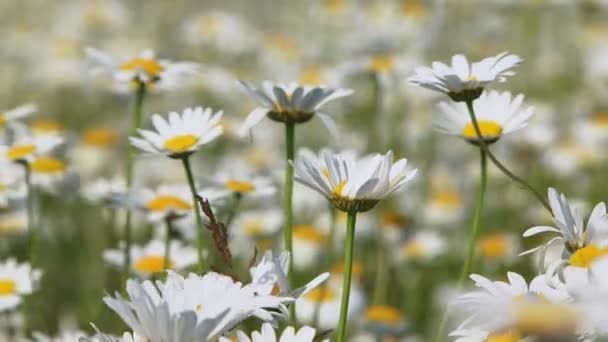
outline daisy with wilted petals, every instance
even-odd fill
[[[290,297],[296,299],[304,295],[321,284],[329,277],[329,273],[324,273],[316,277],[304,286],[295,290],[291,290],[287,277],[289,269],[289,252],[282,252],[278,257],[274,257],[272,251],[266,251],[261,260],[254,266],[250,268],[250,272],[253,286],[257,286],[256,292],[265,295],[271,294]]]
[[[481,132],[482,137],[488,145],[495,142],[505,134],[511,133],[525,127],[533,114],[534,107],[521,108],[524,99],[524,95],[520,94],[513,98],[510,92],[504,92],[490,91],[482,94],[473,104],[476,115],[477,122]],[[474,144],[478,144],[478,137],[472,121],[465,103],[447,103],[443,102],[438,105],[442,112],[435,124],[435,128],[440,132],[461,137]]]
[[[296,173],[293,179],[315,190],[324,196],[338,209],[345,212],[362,212],[370,210],[380,201],[394,192],[401,189],[412,180],[418,170],[410,170],[406,169],[407,159],[401,159],[393,164],[393,153],[389,151],[386,155],[374,154],[359,159],[350,153],[333,153],[323,150],[318,158],[308,150],[304,150],[294,164]]]
[[[270,294],[262,295],[257,292],[258,286],[251,284],[244,285],[227,276],[212,272],[199,276],[191,272],[187,277],[183,277],[173,272],[169,272],[166,283],[157,282],[162,298],[170,299],[170,311],[175,312],[192,311],[196,312],[199,322],[224,314],[218,323],[210,330],[210,338],[217,336],[234,327],[244,320],[253,317],[265,321],[274,322],[276,318],[284,318],[286,314],[286,305],[294,300],[289,297],[275,296]]]
[[[315,335],[315,329],[307,326],[302,327],[296,332],[295,328],[290,326],[285,329],[278,339],[274,328],[268,323],[264,323],[260,331],[255,331],[251,333],[251,338],[245,333],[239,330],[236,334],[237,338],[237,342],[256,342],[260,341],[267,342],[313,342]],[[221,342],[230,342],[234,340],[223,337],[218,340]]]
[[[4,145],[0,145],[0,158],[14,162],[29,164],[39,156],[48,153],[62,143],[62,138],[55,136],[22,136],[9,146]]]
[[[134,57],[117,61],[102,51],[88,47],[84,49],[87,57],[94,66],[90,71],[94,74],[103,74],[108,75],[118,84],[129,85],[133,83],[160,88],[169,88],[178,86],[184,77],[198,74],[199,65],[192,62],[173,62],[168,60],[156,58],[154,51],[150,50],[144,50],[138,55]]]
[[[407,159],[401,159],[393,164],[393,155],[391,151],[384,155],[376,154],[360,158],[351,153],[334,154],[328,151],[322,151],[319,157],[306,150],[301,154],[294,164],[296,172],[295,180],[317,191],[324,196],[338,209],[347,213],[347,232],[345,248],[345,259],[346,271],[344,275],[340,321],[337,337],[339,342],[343,342],[346,331],[346,320],[352,271],[352,262],[356,217],[357,213],[371,210],[378,202],[394,192],[403,188],[416,175],[416,170],[411,171],[406,169]]]
[[[413,84],[426,88],[447,94],[453,100],[459,102],[471,101],[477,98],[482,94],[484,87],[493,82],[504,82],[507,77],[516,74],[511,70],[520,64],[522,60],[519,56],[503,52],[493,57],[489,57],[477,62],[470,63],[464,55],[453,55],[451,67],[440,62],[433,62],[432,68],[426,67],[416,67],[415,74],[408,80]]]
[[[542,245],[524,252],[522,255],[534,252],[540,250],[544,252],[549,245],[556,244],[564,247],[566,253],[565,257],[571,258],[571,264],[583,266],[588,265],[591,256],[598,256],[602,254],[608,254],[608,252],[603,252],[608,244],[608,216],[606,212],[606,205],[602,202],[597,204],[592,211],[586,225],[584,224],[582,211],[576,207],[571,207],[565,195],[559,193],[553,188],[548,188],[548,196],[554,218],[555,227],[551,226],[537,226],[527,229],[523,234],[524,237],[528,237],[543,233],[549,232],[559,234],[546,243]]]
[[[152,122],[156,131],[137,129],[141,137],[130,137],[129,139],[132,145],[143,151],[155,154],[165,155],[171,158],[183,158],[199,149],[201,146],[210,142],[216,138],[222,133],[222,129],[219,124],[223,113],[221,111],[214,113],[211,108],[196,107],[184,109],[181,115],[176,112],[170,112],[167,120],[157,114],[152,115]]]
[[[499,334],[513,328],[517,334],[539,333],[538,329],[544,329],[554,320],[552,327],[558,327],[568,318],[572,318],[572,312],[567,304],[571,299],[563,284],[550,279],[544,274],[536,277],[528,284],[522,276],[513,272],[508,272],[508,282],[493,281],[476,274],[470,276],[479,289],[465,294],[459,297],[453,304],[465,315],[466,319],[457,330],[480,330]],[[543,314],[539,317],[533,316],[542,310]],[[551,315],[544,315],[553,312]]]
[[[0,263],[0,312],[14,309],[22,302],[23,296],[31,294],[37,288],[39,280],[42,274],[40,270],[32,268],[29,263],[18,264],[16,260],[11,258],[4,262]]]
[[[32,104],[25,104],[12,109],[6,110],[0,110],[0,130],[12,124],[18,120],[28,116],[33,113],[37,111],[37,106]]]
[[[107,296],[103,298],[107,306],[120,316],[126,325],[130,327],[135,336],[140,336],[140,341],[159,342],[207,341],[212,340],[211,331],[221,326],[217,325],[227,312],[215,312],[207,311],[207,318],[199,318],[195,310],[178,310],[174,308],[184,302],[189,302],[190,299],[183,290],[173,296],[166,295],[162,292],[150,281],[140,282],[130,279],[127,282],[126,290],[130,300],[124,300],[118,292],[115,298]]]
[[[158,240],[153,240],[142,246],[133,245],[130,251],[131,270],[139,276],[146,278],[159,274],[167,269],[182,270],[188,267],[195,265],[197,261],[197,254],[194,248],[184,245],[178,241],[171,241],[169,245],[169,250],[167,255],[165,242]],[[106,262],[117,267],[124,265],[124,253],[122,249],[110,249],[103,252],[103,257]]]
[[[335,135],[338,131],[334,121],[329,115],[319,111],[328,102],[350,95],[354,92],[349,89],[337,89],[318,86],[302,86],[294,83],[288,84],[280,84],[267,81],[262,82],[262,87],[258,90],[248,83],[240,82],[249,95],[255,100],[258,105],[247,117],[240,130],[241,135],[245,135],[250,129],[256,125],[266,116],[274,121],[295,124],[307,122],[317,114],[329,131]]]

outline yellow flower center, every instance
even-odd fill
[[[418,241],[414,240],[410,240],[412,241],[407,242],[402,246],[401,251],[404,255],[408,257],[417,258],[424,257],[426,254],[426,249],[424,245]]]
[[[217,19],[215,17],[208,15],[209,16],[204,16],[199,19],[198,24],[198,28],[200,32],[205,33],[215,33],[219,27],[219,23]]]
[[[82,138],[84,143],[88,145],[100,147],[107,147],[112,145],[116,142],[117,138],[116,134],[112,131],[108,129],[98,128],[100,129],[93,129],[89,130],[84,133]]]
[[[287,36],[283,34],[277,33],[269,34],[266,38],[266,42],[267,46],[286,60],[289,61],[293,61],[300,56],[300,48],[297,43]]]
[[[337,196],[341,196],[342,191],[346,184],[347,184],[347,180],[342,180],[338,185],[334,187],[333,192],[333,194]]]
[[[233,179],[229,179],[225,184],[226,188],[227,188],[231,191],[239,193],[247,193],[251,192],[256,189],[255,188],[254,184],[250,182]]]
[[[602,127],[607,127],[608,125],[608,112],[597,112],[592,115],[590,120],[592,124]]]
[[[31,127],[34,132],[42,134],[56,133],[61,131],[63,130],[63,126],[57,122],[56,121],[48,120],[37,120],[33,122],[32,121]]]
[[[66,170],[66,164],[62,161],[53,157],[43,156],[38,158],[32,162],[31,167],[32,171],[38,173],[47,173],[45,174],[61,173]]]
[[[342,13],[345,10],[346,6],[346,1],[344,0],[325,0],[323,3],[324,7],[329,14],[332,15],[338,15]]]
[[[401,4],[401,8],[403,15],[415,18],[420,18],[424,16],[427,12],[427,8],[425,6],[422,1],[414,0],[402,0]]]
[[[0,279],[0,296],[5,296],[15,294],[16,290],[16,284],[14,280],[10,279]]]
[[[134,270],[139,272],[146,273],[157,273],[161,272],[165,269],[164,264],[164,256],[147,255],[149,256],[144,256],[138,259],[133,266]],[[173,263],[169,260],[169,268],[173,268]]]
[[[462,204],[462,200],[460,196],[457,192],[449,191],[445,191],[436,194],[433,196],[432,201],[440,205],[450,207],[458,207]]]
[[[514,331],[508,331],[506,332],[500,333],[496,333],[491,335],[487,338],[486,342],[519,342],[521,338],[521,336],[518,332]]]
[[[148,202],[146,206],[149,210],[153,211],[157,211],[180,210],[189,210],[192,208],[191,204],[187,202],[181,198],[173,195],[159,195]]]
[[[400,312],[395,308],[391,306],[385,305],[373,305],[368,308],[365,314],[365,319],[369,321],[380,323],[384,323],[390,325],[399,325],[402,321],[402,316]]]
[[[311,225],[298,225],[293,227],[293,234],[294,238],[302,240],[311,242],[320,243],[325,240],[325,234],[315,227]]]
[[[6,125],[6,121],[7,121],[5,116],[1,111],[0,113],[0,128],[4,127]]]
[[[491,235],[481,238],[478,244],[479,251],[483,255],[490,258],[497,258],[507,256],[510,250],[510,241],[507,235],[501,234],[494,234],[496,235]]]
[[[310,66],[312,67],[307,67],[303,69],[300,75],[300,80],[301,84],[309,84],[314,85],[321,84],[322,79],[321,74],[321,70],[317,67],[316,67]]]
[[[243,225],[246,234],[252,236],[261,235],[265,233],[265,230],[261,219],[250,219],[246,221],[245,221]]]
[[[384,225],[389,226],[396,226],[405,227],[407,224],[407,218],[397,212],[391,211],[389,212],[385,212],[381,214],[381,219]]]
[[[595,245],[590,245],[585,247],[584,247],[577,250],[570,256],[569,260],[569,264],[572,266],[584,268],[589,268],[593,262],[600,258],[608,255],[608,248],[601,248]]]
[[[164,148],[170,151],[175,153],[184,152],[188,150],[198,142],[198,137],[191,134],[187,134],[185,135],[179,135],[172,138],[166,141],[164,145]]]
[[[479,128],[482,138],[495,138],[499,137],[502,133],[502,126],[494,121],[488,120],[478,120],[478,124]],[[467,139],[474,140],[479,140],[474,126],[472,122],[468,122],[462,131],[462,135]]]
[[[394,60],[393,56],[389,55],[378,55],[380,56],[375,56],[371,58],[368,65],[369,69],[377,73],[384,73],[389,72],[393,69],[394,65]]]
[[[164,69],[164,68],[157,60],[144,58],[136,57],[121,65],[120,69],[128,71],[132,71],[141,70],[147,74],[152,77],[158,76]]]
[[[313,289],[304,296],[307,300],[317,303],[325,303],[330,302],[337,299],[337,293],[329,287],[325,286],[321,286]]]
[[[7,150],[7,154],[8,158],[14,161],[22,159],[26,157],[35,152],[37,148],[36,145],[30,144],[23,144],[21,145],[17,145],[12,147]]]
[[[204,309],[203,308],[202,304],[198,304],[195,306],[195,310],[198,312],[200,312]]]

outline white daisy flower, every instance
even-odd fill
[[[36,119],[29,124],[32,135],[37,136],[52,135],[56,136],[60,136],[65,133],[65,129],[64,125],[57,121],[49,119]]]
[[[57,186],[61,184],[65,180],[69,173],[68,164],[64,161],[49,155],[42,155],[35,158],[30,164],[32,178],[31,180],[34,185],[42,189],[51,193],[57,193]]]
[[[514,235],[506,233],[494,233],[480,236],[477,242],[477,252],[484,260],[495,263],[497,261],[509,261],[516,257],[519,247],[518,239]]]
[[[524,95],[520,94],[513,98],[510,92],[505,92],[489,91],[482,94],[473,104],[477,121],[482,137],[487,144],[492,143],[496,141],[505,134],[511,133],[525,127],[532,116],[534,111],[534,107],[521,108],[524,99]],[[470,117],[466,104],[462,103],[449,103],[441,102],[439,106],[441,110],[441,114],[434,125],[435,129],[443,133],[452,135],[459,136],[474,144],[478,142],[478,136]]]
[[[493,332],[501,331],[526,322],[523,318],[537,305],[541,309],[546,304],[557,309],[561,309],[560,303],[565,303],[571,299],[563,284],[554,281],[543,274],[534,278],[529,285],[521,275],[513,272],[508,272],[508,282],[494,281],[473,273],[470,277],[479,289],[465,294],[456,299],[454,305],[467,317],[457,330],[468,329],[476,329]]]
[[[464,55],[453,55],[451,67],[440,62],[432,62],[432,68],[426,67],[419,67],[415,69],[415,75],[409,78],[410,83],[446,94],[455,101],[460,102],[471,101],[479,97],[483,91],[484,87],[493,82],[504,82],[508,76],[512,76],[516,73],[512,69],[520,64],[522,60],[519,56],[503,52],[493,57],[489,57],[477,62],[470,63]]]
[[[91,72],[94,74],[98,74],[110,76],[118,85],[130,85],[134,83],[143,84],[157,88],[170,88],[181,85],[185,77],[199,74],[199,64],[191,62],[173,62],[168,60],[156,58],[154,51],[150,50],[144,50],[137,56],[130,58],[117,61],[103,51],[88,47],[84,49],[87,57],[93,65]]]
[[[136,245],[132,245],[130,250],[131,270],[139,276],[146,278],[156,275],[166,270],[165,265],[165,242],[160,240],[153,240],[142,246]],[[179,270],[183,270],[197,263],[197,253],[195,248],[187,246],[176,240],[171,240],[169,248],[169,265],[168,269]],[[112,249],[104,251],[103,256],[104,261],[113,266],[120,268],[124,266],[124,248]]]
[[[350,153],[339,153],[335,154],[323,150],[318,157],[308,150],[303,150],[294,163],[295,171],[294,181],[295,180],[317,191],[328,199],[338,209],[347,212],[357,211],[362,212],[370,210],[382,199],[405,186],[416,174],[417,170],[410,171],[406,169],[407,159],[401,159],[393,164],[393,154],[390,150],[386,155],[374,154],[359,158]]]
[[[266,116],[272,120],[280,122],[293,123],[303,123],[309,121],[316,113],[333,136],[338,134],[338,130],[331,116],[320,111],[321,107],[329,102],[350,95],[354,92],[350,89],[330,88],[319,86],[302,86],[295,83],[287,84],[280,84],[267,81],[262,82],[262,88],[256,89],[250,84],[240,81],[241,84],[249,95],[253,98],[258,105],[248,116],[245,120],[240,130],[240,135],[245,135]]]
[[[97,334],[91,337],[84,336],[79,338],[78,342],[151,342],[147,338],[136,333],[125,332],[122,336],[118,337],[113,336],[102,333],[97,330]]]
[[[134,137],[129,138],[132,145],[143,151],[155,154],[167,155],[171,158],[182,158],[189,155],[199,149],[201,146],[210,142],[219,136],[222,132],[222,128],[219,123],[223,113],[221,111],[214,113],[211,108],[196,107],[195,109],[187,108],[183,111],[181,116],[175,112],[169,113],[167,121],[156,113],[152,117],[152,122],[156,131],[137,129],[142,138]]]
[[[257,294],[258,285],[252,284],[244,285],[240,282],[236,282],[231,278],[214,272],[210,272],[202,276],[191,273],[185,278],[173,272],[169,272],[166,283],[157,282],[162,297],[170,300],[170,310],[174,312],[192,311],[196,312],[199,322],[225,313],[216,326],[211,329],[210,336],[217,336],[234,327],[247,318],[254,317],[264,321],[274,322],[276,318],[284,318],[287,314],[286,304],[292,302],[293,298],[268,295]]]
[[[316,277],[304,286],[295,290],[291,290],[288,280],[287,275],[289,271],[289,251],[282,252],[278,257],[274,257],[272,251],[266,251],[258,264],[250,268],[251,282],[252,286],[256,286],[256,292],[263,295],[270,295],[270,294],[290,297],[296,299],[304,295],[316,287],[329,278],[329,273],[324,273]]]
[[[24,173],[22,169],[13,163],[0,162],[0,208],[4,208],[8,206],[10,199],[19,199],[24,198],[27,192],[24,179]]]
[[[83,185],[80,190],[83,197],[88,201],[92,203],[101,203],[112,204],[113,200],[120,194],[125,194],[127,190],[124,178],[118,176],[111,178],[98,178]]]
[[[7,127],[19,120],[28,116],[38,110],[37,106],[33,104],[25,104],[12,109],[4,110],[0,110],[0,129]]]
[[[292,234],[293,244],[293,252],[294,258],[293,263],[295,269],[302,270],[310,269],[318,266],[322,256],[327,247],[327,235],[324,231],[313,225],[303,224],[293,226]]]
[[[370,305],[363,315],[362,324],[365,330],[373,333],[377,336],[393,337],[402,335],[407,329],[406,319],[399,309],[390,305]]]
[[[246,196],[252,198],[256,198],[272,196],[277,191],[272,178],[260,176],[253,176],[246,173],[235,170],[216,174],[211,180],[211,186],[219,191],[221,191],[239,196]]]
[[[417,232],[409,238],[400,246],[396,257],[400,262],[409,261],[418,262],[423,261],[427,262],[446,251],[447,245],[443,235],[433,231],[422,230]]]
[[[62,143],[62,139],[57,136],[22,136],[9,146],[5,145],[0,145],[0,159],[2,159],[14,162],[25,163],[30,163],[38,157],[38,156],[46,154],[50,152],[55,148]]]
[[[191,213],[193,208],[191,191],[187,186],[165,185],[160,185],[154,190],[145,188],[135,191],[133,195],[133,201],[135,206],[147,213],[147,219],[151,222],[158,222],[168,218],[179,218],[187,215]]]
[[[74,166],[83,177],[89,180],[102,175],[108,171],[113,172],[115,165],[111,162],[117,155],[117,144],[119,141],[119,135],[113,130],[104,128],[92,128],[82,132],[80,139],[69,151],[70,155],[69,159]]]
[[[278,339],[274,328],[268,323],[264,323],[260,331],[253,331],[251,334],[251,338],[245,333],[239,330],[236,334],[237,338],[237,342],[253,342],[251,341],[260,342],[313,342],[315,337],[315,329],[307,326],[302,327],[296,332],[295,328],[290,326],[285,328],[283,332]],[[232,342],[233,340],[224,337],[220,337],[219,342]]]
[[[208,312],[206,318],[199,318],[195,310],[175,310],[184,302],[190,300],[183,289],[179,292],[168,295],[158,290],[156,286],[150,281],[140,282],[130,279],[127,282],[126,290],[130,300],[126,300],[117,292],[115,298],[107,296],[103,298],[107,306],[120,316],[126,325],[130,327],[133,332],[139,336],[140,341],[158,342],[207,341],[213,338],[211,331],[221,327],[217,324],[226,315],[225,311],[212,313]]]
[[[490,332],[477,329],[459,329],[449,334],[450,337],[455,337],[454,342],[486,342],[490,341],[519,342],[531,342],[533,341],[527,338],[523,338],[519,332],[512,330],[502,331],[504,332],[490,333]]]
[[[555,227],[551,226],[535,226],[528,229],[523,233],[524,238],[547,232],[559,234],[543,245],[531,249],[522,253],[522,255],[532,253],[539,250],[544,251],[549,245],[556,244],[563,246],[567,253],[564,257],[575,257],[575,264],[586,265],[588,262],[579,261],[573,254],[580,250],[579,255],[588,254],[586,253],[597,254],[593,251],[600,250],[607,245],[608,233],[608,216],[606,212],[606,205],[602,202],[596,205],[590,215],[586,225],[584,225],[582,211],[576,207],[571,207],[565,195],[559,193],[553,188],[548,188],[548,198],[553,212]]]
[[[432,192],[422,210],[425,223],[447,227],[456,227],[459,225],[453,224],[462,220],[465,213],[465,202],[462,196],[459,192],[452,190],[443,190]]]
[[[36,269],[32,269],[29,263],[24,263],[18,264],[15,259],[11,258],[0,264],[0,312],[14,309],[23,301],[23,296],[31,294],[37,289],[40,278],[43,271]]]

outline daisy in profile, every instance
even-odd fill
[[[258,107],[253,110],[245,120],[240,130],[241,135],[245,135],[266,116],[273,121],[295,124],[303,123],[312,119],[315,114],[317,114],[329,131],[335,135],[338,131],[335,123],[331,117],[327,114],[320,112],[321,107],[329,102],[339,98],[351,95],[354,91],[347,89],[337,89],[318,86],[302,86],[294,83],[288,84],[280,84],[267,81],[262,82],[262,87],[258,89],[248,83],[240,81],[241,84],[245,90],[256,102]]]
[[[503,52],[493,57],[489,57],[477,62],[470,63],[464,55],[453,55],[451,67],[441,62],[433,62],[432,67],[419,67],[415,69],[415,74],[409,78],[409,82],[416,85],[446,94],[453,100],[457,102],[473,101],[481,95],[485,87],[493,82],[504,82],[506,78],[515,74],[512,69],[519,65],[523,61],[519,56]]]
[[[0,110],[0,129],[5,129],[3,128],[9,127],[17,122],[21,119],[26,117],[37,111],[37,106],[32,104],[25,104],[12,109]]]
[[[294,180],[315,190],[325,197],[338,209],[345,212],[364,212],[370,210],[381,200],[402,188],[413,179],[417,171],[406,168],[407,160],[402,158],[393,164],[393,153],[389,151],[386,155],[375,154],[359,158],[350,153],[332,153],[328,151],[324,151],[317,157],[309,151],[304,150],[294,164],[296,173]]]
[[[34,161],[39,156],[46,154],[50,152],[62,143],[62,138],[55,136],[22,136],[9,146],[5,145],[0,145],[0,158],[13,162],[24,164],[28,164]]]
[[[585,226],[582,211],[578,208],[570,205],[565,195],[559,193],[553,188],[548,188],[548,195],[553,214],[555,226],[535,226],[528,229],[523,233],[523,237],[529,237],[544,233],[556,233],[557,235],[544,244],[526,251],[521,254],[523,255],[535,252],[540,250],[542,253],[550,246],[554,244],[558,245],[564,249],[565,253],[564,258],[570,258],[570,264],[586,266],[592,261],[593,257],[601,256],[608,243],[608,216],[606,212],[606,206],[603,202],[596,205],[593,209]]]
[[[277,334],[271,324],[267,323],[264,323],[260,331],[253,331],[251,334],[251,338],[245,333],[239,330],[236,334],[236,342],[243,342],[261,341],[266,342],[313,342],[315,337],[315,329],[307,326],[302,327],[296,331],[295,328],[290,326],[285,328],[277,340]],[[233,342],[234,340],[223,337],[220,337],[219,342]]]
[[[131,270],[136,274],[144,278],[148,278],[163,272],[167,269],[178,270],[183,270],[196,264],[197,260],[197,254],[195,249],[184,245],[178,241],[170,241],[168,255],[166,252],[165,242],[160,240],[153,240],[142,246],[133,245],[130,250],[130,254]],[[120,267],[124,266],[124,252],[122,248],[117,249],[111,249],[104,251],[103,256],[104,261],[113,266]],[[168,267],[164,266],[168,263]],[[169,259],[165,260],[166,256]]]
[[[135,191],[133,197],[134,205],[139,208],[147,214],[147,219],[151,222],[157,222],[162,221],[168,218],[180,218],[185,216],[192,212],[193,206],[192,201],[192,197],[187,186],[165,185],[160,185],[155,190],[145,188]]]
[[[4,312],[15,309],[23,301],[23,297],[32,293],[37,289],[42,272],[37,269],[32,269],[29,263],[24,263],[20,264],[12,258],[0,263],[0,312]]]
[[[171,88],[180,85],[184,78],[190,76],[198,74],[199,65],[192,62],[174,62],[163,59],[158,59],[153,50],[144,50],[138,55],[133,57],[116,60],[112,57],[104,52],[90,47],[86,47],[85,51],[87,58],[93,66],[91,72],[96,75],[103,75],[108,76],[118,85],[123,85],[142,84],[149,87],[160,88]]]
[[[137,130],[141,137],[130,137],[129,139],[132,145],[145,152],[160,155],[165,155],[171,158],[181,159],[188,156],[193,153],[201,147],[217,138],[222,132],[220,121],[223,113],[221,111],[214,114],[211,108],[195,107],[197,108],[187,108],[183,110],[181,115],[176,112],[169,113],[168,120],[157,114],[152,115],[152,121],[155,131],[140,129]]]
[[[488,144],[495,142],[504,135],[521,129],[525,127],[532,116],[534,111],[533,107],[522,108],[522,104],[525,97],[521,94],[513,97],[510,92],[505,92],[489,91],[482,94],[473,104],[476,115],[477,122],[483,139]],[[478,136],[470,117],[467,105],[463,103],[447,103],[443,102],[439,104],[441,110],[441,114],[434,125],[436,130],[448,134],[458,136],[474,144],[478,144]]]

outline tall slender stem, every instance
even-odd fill
[[[342,294],[340,315],[337,338],[337,342],[344,342],[346,334],[346,325],[347,321],[351,282],[353,257],[354,241],[356,218],[356,212],[348,212],[347,221],[347,230],[345,251],[344,258],[344,274]]]
[[[173,228],[172,227],[172,217],[169,216],[165,218],[166,230],[165,243],[164,260],[164,264],[163,268],[166,270],[171,268],[171,255],[170,251],[171,243],[171,236]]]
[[[527,182],[523,179],[517,176],[499,161],[490,150],[486,142],[483,138],[474,110],[473,101],[467,101],[466,103],[470,117],[478,139],[477,139],[480,149],[482,149],[495,166],[499,168],[502,172],[514,181],[530,191],[539,201],[550,213],[552,212],[551,208],[549,204],[542,194],[541,194],[535,189]]]
[[[198,197],[192,172],[190,164],[189,156],[182,157],[182,159],[188,182],[192,195],[193,201],[192,203],[195,216],[197,233],[197,245],[198,267],[198,271],[200,274],[204,273],[203,245],[203,227],[201,215],[199,206],[197,198]]]
[[[142,113],[143,105],[146,89],[146,85],[144,82],[138,81],[135,96],[135,101],[133,109],[133,122],[130,135],[133,136],[137,134],[137,129],[141,127],[142,121]],[[124,257],[123,274],[123,283],[129,275],[131,260],[131,256],[130,252],[132,241],[132,223],[131,210],[127,209],[124,233],[125,243]],[[131,190],[134,177],[134,162],[137,150],[131,146],[127,155],[126,168],[126,183],[127,191]]]
[[[487,159],[484,149],[480,148],[480,182],[478,190],[476,203],[470,231],[466,258],[457,283],[457,288],[461,289],[465,280],[471,271],[471,267],[475,251],[477,239],[479,234],[481,215],[483,208],[484,201],[487,183]],[[448,316],[447,306],[442,316],[437,335],[435,339],[436,342],[443,340]]]
[[[294,158],[295,150],[294,137],[295,139],[295,124],[290,122],[285,122],[285,174],[284,197],[284,218],[285,222],[284,231],[284,242],[285,248],[289,253],[289,268],[288,277],[289,283],[292,288],[294,287],[293,251],[293,238],[292,234],[293,224],[292,201],[293,191],[293,174],[294,172],[292,162]],[[290,304],[290,312],[291,324],[296,326],[295,303]]]

